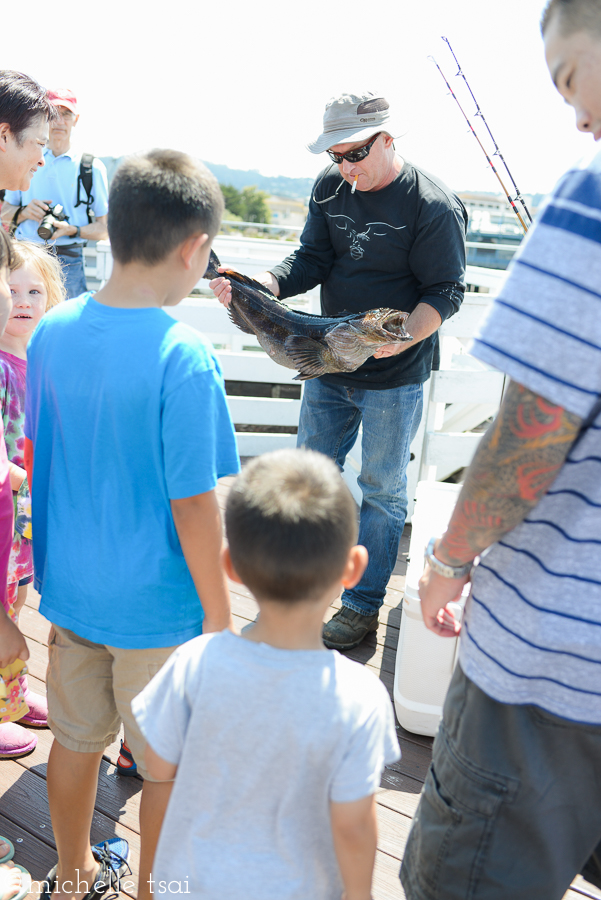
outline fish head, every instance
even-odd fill
[[[413,337],[406,330],[404,325],[410,313],[388,308],[381,308],[369,311],[353,320],[352,325],[357,335],[357,339],[363,343],[378,347],[390,344],[398,344],[412,341]]]
[[[213,249],[211,250],[208,263],[206,271],[202,278],[208,279],[212,279],[220,277],[221,273],[218,272],[218,269],[221,265],[219,259]]]

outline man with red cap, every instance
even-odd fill
[[[35,175],[28,190],[6,192],[3,213],[4,221],[12,221],[16,227],[15,235],[17,239],[42,243],[47,239],[54,246],[63,266],[68,296],[73,298],[86,291],[83,257],[83,248],[89,240],[94,241],[107,239],[108,185],[105,165],[94,157],[91,163],[91,184],[89,192],[83,179],[82,154],[71,151],[71,134],[78,121],[77,99],[70,89],[48,90],[48,99],[58,109],[59,117],[50,124],[48,145],[44,154],[45,165]],[[62,207],[67,219],[62,220],[52,217],[51,225],[56,229],[49,238],[40,235],[38,230],[42,221],[57,204]]]

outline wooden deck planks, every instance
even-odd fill
[[[48,730],[37,728],[38,746],[30,755],[19,760],[0,760],[0,832],[15,842],[15,860],[29,869],[35,882],[43,879],[56,860],[56,855],[46,793],[46,768],[52,737]],[[398,875],[403,852],[431,756],[432,739],[408,733],[397,724],[397,732],[403,755],[399,762],[386,769],[377,798],[379,834],[373,891],[373,900],[401,900],[405,897]],[[135,898],[139,857],[139,806],[142,781],[137,778],[124,778],[116,775],[115,765],[120,744],[117,740],[105,753],[101,766],[92,837],[96,841],[116,834],[129,840],[132,877],[123,879],[121,899]],[[378,631],[348,656],[372,668],[392,693],[393,677],[410,532],[407,527],[400,545],[398,560],[381,613]],[[38,612],[39,597],[31,587],[27,602],[21,614],[21,627],[28,640],[31,655],[29,663],[31,688],[43,692],[47,658],[48,623]],[[231,591],[234,622],[238,630],[256,617],[258,606],[245,587],[232,584]],[[220,481],[217,492],[220,505],[224,507],[232,478]],[[601,899],[601,893],[582,879],[577,879],[573,885]],[[583,895],[572,890],[566,894],[564,900],[579,900]],[[340,605],[337,600],[331,611]]]

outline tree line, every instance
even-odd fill
[[[268,195],[254,186],[246,186],[241,191],[230,185],[220,184],[221,189],[224,199],[226,208],[224,216],[225,220],[237,220],[269,224],[271,220],[271,214],[267,202]]]

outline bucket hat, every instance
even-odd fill
[[[380,131],[385,131],[393,137],[399,137],[400,131],[392,119],[388,101],[380,95],[368,91],[358,94],[345,93],[330,99],[326,106],[323,119],[323,132],[314,141],[307,143],[307,148],[314,154],[320,153],[339,143],[358,142]]]

